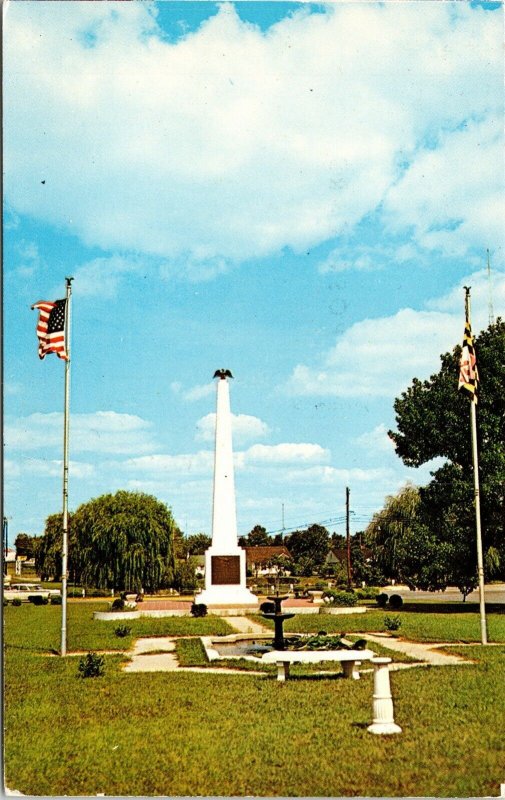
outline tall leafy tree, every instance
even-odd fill
[[[244,537],[239,537],[239,544],[242,546],[267,546],[272,545],[273,541],[272,537],[267,532],[266,528],[260,525],[255,525],[251,531]]]
[[[177,529],[169,509],[155,498],[143,493],[120,491],[113,495],[109,494],[91,500],[81,505],[69,518],[69,574],[86,585],[101,588],[138,591],[141,587],[148,591],[154,591],[163,585],[173,585],[175,571],[174,533]],[[43,577],[59,576],[61,572],[62,514],[48,516],[37,556],[37,568]]]
[[[298,530],[285,537],[285,543],[288,548],[299,571],[303,574],[311,574],[312,571],[316,571],[322,567],[328,553],[330,544],[330,534],[326,528],[318,524],[314,524],[305,530]]]
[[[197,533],[189,536],[184,539],[185,555],[203,555],[207,549],[211,546],[212,540],[210,536],[204,533]]]
[[[461,349],[458,345],[452,352],[442,355],[440,371],[424,382],[414,378],[411,386],[394,403],[398,431],[389,431],[397,453],[408,466],[418,466],[440,456],[447,461],[432,473],[433,479],[428,486],[420,490],[419,519],[443,548],[448,560],[448,579],[459,585],[463,592],[475,584],[475,568],[476,562],[473,472],[468,399],[456,390]],[[496,575],[505,565],[505,393],[505,323],[500,318],[474,339],[480,379],[477,425],[479,450],[479,474],[481,494],[481,510],[484,550],[492,553]]]
[[[104,495],[81,505],[73,514],[72,525],[76,539],[81,580],[87,584],[102,588],[113,588],[137,591],[142,587],[147,591],[155,591],[164,583],[173,580],[175,561],[173,542],[175,524],[169,509],[154,497],[143,493],[119,491],[114,495]]]
[[[28,559],[35,558],[40,538],[41,537],[31,536],[25,533],[21,532],[16,536],[15,542],[16,556],[24,556]]]

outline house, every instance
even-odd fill
[[[333,566],[338,563],[345,564],[347,563],[347,547],[334,547],[329,550],[324,563],[327,566]],[[367,547],[363,546],[359,548],[365,562],[370,562],[372,555],[372,550]],[[352,560],[352,553],[351,558]]]
[[[271,546],[248,546],[244,547],[246,554],[246,568],[257,577],[260,576],[273,575],[277,575],[277,567],[271,563],[274,558],[283,557],[291,561],[292,557],[288,549],[285,545],[273,545]]]

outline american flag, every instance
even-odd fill
[[[462,389],[465,394],[467,394],[471,402],[477,403],[477,395],[479,378],[471,328],[470,320],[466,319],[462,351],[460,362],[460,368],[458,385],[458,389]]]
[[[37,334],[39,341],[39,358],[44,359],[45,355],[54,351],[60,359],[68,360],[68,356],[65,348],[65,333],[66,299],[54,301],[39,301],[32,306],[32,309],[39,309],[39,317],[37,325]]]

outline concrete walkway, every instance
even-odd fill
[[[472,662],[463,658],[462,656],[440,652],[440,648],[447,647],[451,643],[439,643],[433,644],[407,641],[394,638],[386,634],[373,634],[367,633],[362,636],[369,641],[380,644],[395,652],[402,653],[423,663],[436,666],[444,666],[458,664],[467,664]]]
[[[243,670],[229,668],[187,667],[180,667],[176,653],[175,637],[147,637],[137,639],[132,650],[128,653],[129,661],[123,666],[123,671],[128,673],[145,672],[171,672],[175,671],[196,672],[223,674],[244,674]],[[258,672],[249,673],[264,677],[266,673]]]
[[[249,619],[245,616],[231,616],[224,619],[238,632],[242,633],[260,635],[266,635],[273,636],[272,629],[266,627]]]

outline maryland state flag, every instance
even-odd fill
[[[460,362],[460,368],[458,385],[458,389],[464,391],[472,402],[477,404],[478,383],[479,379],[473,340],[470,321],[467,319],[465,325],[465,330],[461,357]]]
[[[37,335],[39,342],[39,358],[43,359],[48,353],[55,352],[60,359],[68,360],[68,356],[66,352],[65,343],[66,299],[52,301],[39,301],[30,308],[39,310],[39,317],[37,327]]]

